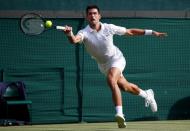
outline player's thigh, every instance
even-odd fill
[[[107,77],[108,83],[109,81],[112,82],[117,82],[121,75],[121,73],[120,69],[119,69],[116,67],[112,67],[108,70]]]
[[[127,86],[131,85],[130,84],[124,76],[120,76],[117,82],[120,87]]]

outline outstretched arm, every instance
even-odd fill
[[[74,35],[72,31],[72,27],[68,26],[65,26],[64,32],[66,35],[68,39],[72,44],[76,44],[80,42],[82,38],[80,35]]]
[[[126,35],[132,36],[141,35],[153,35],[158,37],[162,37],[167,36],[167,33],[154,31],[153,30],[149,30],[137,29],[127,29]]]

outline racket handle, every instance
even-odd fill
[[[56,29],[59,30],[64,30],[66,28],[63,26],[56,26]]]

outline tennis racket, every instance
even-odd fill
[[[39,14],[33,13],[29,13],[24,15],[21,17],[21,19],[20,23],[21,29],[23,32],[24,33],[28,35],[38,35],[42,33],[46,30],[54,28],[55,29],[59,30],[63,30],[66,28],[63,26],[56,26],[54,25],[50,28],[46,28],[45,25],[45,21]]]

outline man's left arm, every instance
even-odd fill
[[[153,30],[144,29],[146,30],[142,29],[127,29],[125,34],[130,36],[145,35],[153,35],[158,37],[162,37],[167,36],[167,33],[162,32],[158,32]]]

